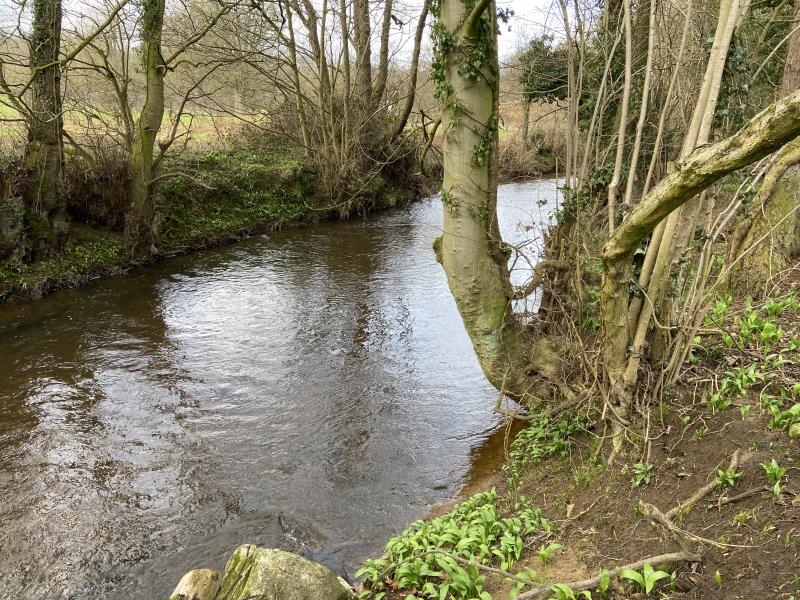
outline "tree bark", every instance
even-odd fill
[[[365,106],[370,106],[373,96],[371,54],[371,32],[369,0],[353,0],[354,45],[356,52],[356,82],[358,98]]]
[[[530,115],[531,101],[523,97],[523,120],[521,132],[523,142],[523,146],[526,151],[530,148]]]
[[[449,90],[442,102],[444,169],[442,199],[445,208],[443,234],[439,248],[448,283],[484,374],[496,388],[516,399],[530,399],[536,395],[531,392],[533,373],[541,374],[554,369],[553,346],[545,339],[535,340],[527,335],[512,313],[511,303],[514,293],[509,279],[508,254],[500,235],[496,213],[498,160],[499,76],[496,41],[495,5],[494,1],[477,4],[470,14],[462,0],[443,0],[441,4],[440,23],[447,35],[452,35],[456,47],[445,56],[445,87]],[[475,43],[487,48],[489,55],[477,74],[467,76],[458,61]]]
[[[126,220],[126,235],[136,243],[150,242],[156,244],[158,235],[151,192],[151,182],[154,178],[154,147],[162,123],[164,111],[164,79],[166,71],[166,65],[161,52],[161,43],[165,6],[165,0],[144,0],[141,33],[141,49],[146,91],[145,101],[140,115],[137,121],[130,164],[129,211]]]
[[[292,15],[293,11],[292,7],[287,5],[285,9],[286,13],[287,27],[289,36],[288,51],[290,66],[296,101],[304,148],[304,152],[306,156],[310,156],[312,144],[310,130],[307,118],[304,99],[300,79],[300,73],[297,58],[297,49],[295,41],[295,35]]]
[[[25,152],[26,186],[24,193],[27,233],[33,246],[33,254],[46,254],[64,243],[68,229],[65,198],[62,192],[63,142],[63,130],[60,51],[62,8],[60,0],[34,0],[33,5],[33,19],[30,43],[32,94],[28,128],[28,139]]]
[[[605,329],[604,360],[613,399],[617,403],[630,396],[631,390],[624,377],[626,368],[629,339],[627,322],[628,296],[632,257],[642,240],[668,215],[725,175],[750,164],[782,147],[800,134],[800,90],[775,103],[757,115],[735,135],[712,145],[701,146],[677,164],[676,169],[653,188],[606,243],[603,250],[604,273],[601,294],[601,311]]]
[[[412,56],[412,61],[410,69],[410,78],[403,108],[399,115],[398,120],[391,137],[392,141],[398,137],[404,130],[412,111],[416,95],[416,90],[418,77],[419,61],[423,36],[430,6],[430,0],[425,0],[419,17],[415,34],[415,41]]]
[[[381,103],[386,89],[389,71],[389,51],[390,33],[393,4],[393,0],[385,0],[381,34],[381,42],[379,54],[379,68],[374,90],[373,104],[377,106]]]
[[[800,228],[798,205],[800,201],[800,147],[792,143],[778,158],[765,175],[763,184],[752,204],[757,208],[741,222],[733,235],[729,257],[738,261],[731,273],[729,283],[735,291],[757,295],[765,293],[768,282],[785,268],[797,257]],[[783,97],[800,88],[800,32],[794,32],[789,39],[779,94]],[[800,0],[796,0],[793,21],[789,26],[792,31],[800,24]]]

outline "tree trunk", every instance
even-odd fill
[[[365,107],[371,104],[373,95],[372,88],[371,45],[371,33],[369,0],[353,0],[353,8],[354,38],[356,54],[356,82],[358,99]]]
[[[412,62],[410,68],[410,76],[404,105],[397,122],[391,137],[392,141],[398,137],[404,130],[412,111],[416,95],[416,90],[419,67],[419,60],[423,36],[424,32],[430,5],[430,0],[425,0],[420,13],[415,34],[415,40],[412,55]]]
[[[523,120],[521,133],[523,141],[523,146],[526,151],[530,148],[530,115],[531,101],[523,97]]]
[[[755,211],[741,222],[734,234],[729,254],[730,258],[739,258],[730,277],[730,286],[738,292],[762,295],[769,281],[788,266],[797,255],[800,224],[798,205],[800,201],[800,148],[787,148],[775,162],[765,176],[762,186],[753,203]],[[789,38],[782,79],[780,94],[782,98],[800,88],[800,32],[796,32]],[[793,21],[789,26],[792,31],[800,24],[800,0],[796,0]]]
[[[554,368],[552,346],[545,340],[536,341],[524,334],[522,326],[514,319],[511,308],[513,292],[508,269],[508,253],[500,237],[496,211],[498,162],[499,76],[496,42],[495,1],[479,1],[470,14],[461,0],[442,0],[434,41],[444,68],[444,80],[435,82],[442,91],[442,110],[444,169],[442,193],[444,208],[444,225],[439,252],[449,285],[484,374],[496,388],[517,399],[535,397],[531,390],[533,372],[543,374]],[[486,49],[488,55],[476,71],[466,68],[458,61],[477,45]]]
[[[137,243],[151,242],[155,244],[158,238],[157,224],[155,223],[153,201],[151,193],[151,182],[154,176],[154,147],[162,123],[164,111],[164,81],[166,66],[161,51],[161,41],[165,7],[165,0],[144,0],[141,32],[141,50],[146,90],[145,102],[137,122],[130,162],[129,213],[126,220],[126,233],[130,239]]]
[[[625,379],[629,341],[627,312],[629,307],[628,299],[632,257],[641,242],[666,217],[725,175],[748,165],[777,150],[800,134],[800,90],[772,105],[757,115],[735,135],[717,143],[700,147],[678,163],[675,170],[661,181],[636,207],[605,245],[603,251],[604,273],[601,294],[601,310],[605,333],[603,356],[613,402],[622,407],[631,394],[631,383]]]
[[[33,19],[30,43],[32,74],[32,93],[25,161],[27,180],[24,194],[27,232],[33,247],[34,254],[47,253],[64,242],[68,229],[65,199],[62,192],[61,183],[63,160],[63,129],[61,83],[61,68],[59,61],[62,9],[60,0],[35,0],[33,4]]]
[[[291,6],[287,6],[285,10],[289,37],[288,52],[293,83],[301,131],[304,147],[304,152],[307,157],[311,155],[311,136],[305,108],[305,103],[300,80],[300,73],[297,58],[297,53],[292,14],[293,10]]]
[[[389,47],[393,4],[393,0],[385,0],[384,10],[381,33],[381,42],[379,54],[379,67],[376,84],[375,83],[373,102],[376,108],[382,101],[387,85],[389,70]]]

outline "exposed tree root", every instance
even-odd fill
[[[693,506],[714,490],[716,486],[713,477],[710,482],[700,488],[687,500],[681,503],[676,507],[666,512],[665,517],[670,520],[677,514]],[[735,469],[749,460],[750,455],[741,453],[741,449],[737,449],[734,453],[729,464],[729,469]]]
[[[729,546],[696,535],[680,528],[676,525],[654,505],[647,503],[642,503],[641,507],[643,514],[649,518],[654,523],[663,527],[684,550],[684,551],[691,552],[691,542],[712,546],[722,550]]]
[[[685,562],[702,562],[702,557],[694,553],[683,551],[653,556],[608,571],[608,576],[613,579],[626,569],[639,570],[646,564],[656,567],[664,565]],[[592,578],[573,582],[565,582],[575,593],[587,590],[591,590],[599,587],[602,574]],[[533,589],[517,596],[517,600],[537,600],[551,594],[550,584],[542,584]]]

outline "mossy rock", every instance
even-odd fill
[[[353,594],[332,571],[325,567],[294,554],[280,550],[263,548],[248,544],[239,547],[227,562],[222,587],[216,600],[349,600],[353,598]]]

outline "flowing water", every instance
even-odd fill
[[[221,568],[232,549],[245,542],[289,548],[351,575],[357,564],[435,503],[451,498],[486,468],[484,456],[496,454],[503,437],[491,409],[496,395],[482,375],[430,245],[441,227],[442,205],[434,200],[359,221],[320,225],[278,233],[176,259],[29,304],[0,307],[0,599],[165,599],[184,572],[201,565]],[[499,199],[501,224],[506,240],[535,240],[543,216],[553,213],[557,191],[553,180],[502,186]],[[536,258],[535,241],[527,249]]]

